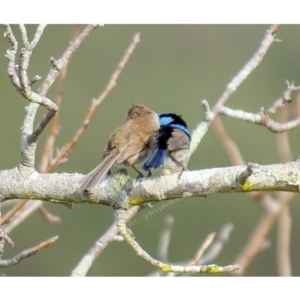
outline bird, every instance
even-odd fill
[[[124,124],[112,133],[103,154],[102,161],[98,166],[78,181],[81,189],[85,191],[90,191],[109,170],[114,163],[126,166],[129,166],[136,170],[139,175],[138,177],[143,177],[143,175],[135,166],[135,164],[139,164],[145,160],[153,150],[155,146],[153,136],[157,135],[160,128],[159,117],[156,112],[141,104],[133,104],[129,110]],[[152,136],[151,144],[153,148],[149,148],[150,140]]]
[[[143,163],[142,168],[145,171],[149,171],[148,176],[152,175],[151,171],[162,167],[162,173],[165,174],[187,170],[187,165],[190,154],[190,148],[191,136],[186,123],[182,118],[182,116],[174,113],[168,113],[164,112],[159,114],[160,130],[152,136],[150,140],[152,145],[149,149],[155,149]]]

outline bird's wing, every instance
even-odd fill
[[[182,149],[188,149],[190,145],[190,140],[189,138],[182,130],[178,129],[173,129],[172,134],[168,141],[168,150],[172,151]]]
[[[144,141],[140,135],[136,133],[133,133],[130,138],[128,142],[121,150],[116,161],[119,164],[123,164],[121,163],[127,164],[126,161],[133,156],[137,155],[146,145]],[[130,165],[135,162],[133,161],[134,162],[129,163],[129,165]]]

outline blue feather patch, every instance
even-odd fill
[[[162,166],[164,162],[165,152],[166,154],[166,149],[160,149],[158,148],[154,150],[147,160],[143,163],[142,168],[142,169],[146,171],[150,171],[158,168]]]

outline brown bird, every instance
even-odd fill
[[[80,184],[81,189],[87,191],[93,188],[97,183],[109,170],[114,163],[120,164],[126,166],[130,166],[136,170],[140,177],[144,177],[142,173],[138,171],[134,165],[140,163],[148,157],[153,150],[155,146],[153,142],[153,136],[158,133],[160,127],[158,115],[155,112],[143,105],[133,104],[129,110],[124,125],[115,130],[111,136],[109,141],[104,151],[102,163],[77,182]]]

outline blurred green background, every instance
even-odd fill
[[[103,150],[112,131],[123,123],[127,111],[133,102],[144,104],[157,112],[168,111],[182,114],[192,131],[201,120],[203,115],[201,100],[205,99],[213,106],[231,79],[245,64],[257,49],[269,25],[106,25],[97,29],[83,44],[72,58],[67,76],[64,96],[59,115],[60,133],[55,147],[61,148],[74,134],[80,126],[93,98],[97,97],[105,87],[135,33],[141,32],[141,41],[119,78],[116,86],[99,108],[84,135],[68,155],[68,163],[57,167],[54,172],[87,173],[100,162]],[[228,242],[221,253],[213,262],[220,265],[226,265],[232,263],[245,244],[264,212],[262,208],[245,194],[212,195],[206,198],[188,198],[180,200],[145,220],[146,209],[137,215],[138,224],[131,227],[139,243],[153,256],[157,257],[158,241],[165,216],[171,215],[175,218],[168,258],[174,263],[192,258],[198,247],[209,233],[217,231],[227,222],[232,222],[235,227]],[[4,260],[54,235],[60,236],[57,243],[34,256],[24,260],[19,264],[0,271],[9,276],[68,276],[83,256],[113,222],[113,210],[109,207],[90,205],[74,205],[72,210],[60,205],[46,203],[45,208],[61,217],[63,223],[56,225],[50,224],[37,211],[9,234],[16,244],[13,249],[6,245]],[[281,25],[277,37],[284,42],[272,45],[263,61],[230,99],[227,106],[257,113],[262,106],[268,108],[272,102],[280,97],[285,88],[286,79],[300,84],[300,25]],[[0,39],[0,81],[1,87],[0,132],[1,148],[0,169],[14,168],[20,161],[20,130],[23,121],[26,102],[15,90],[7,75],[7,61],[4,55],[9,45],[3,35]],[[223,117],[224,123],[230,135],[240,148],[245,160],[262,164],[279,163],[275,135],[265,128]],[[135,254],[125,243],[113,243],[106,248],[89,271],[88,276],[144,276],[155,270]],[[49,25],[32,55],[29,70],[29,78],[37,74],[45,78],[50,68],[50,57],[59,58],[68,45],[74,25]],[[195,154],[191,158],[189,166],[191,170],[228,166],[230,162],[210,129]],[[271,246],[256,256],[246,273],[249,276],[277,276],[276,253],[277,232],[275,225],[269,236]],[[298,255],[300,246],[299,195],[291,204],[292,225],[291,254],[293,275],[300,276],[300,266]],[[289,133],[294,160],[299,156],[299,129],[295,129]],[[48,130],[46,130],[39,141],[37,155],[39,159]],[[47,96],[54,100],[58,84],[54,84]],[[26,27],[31,40],[34,35],[36,26],[31,25]],[[14,32],[21,48],[20,32],[17,26],[12,26]],[[38,122],[45,111],[42,106],[38,114]]]

